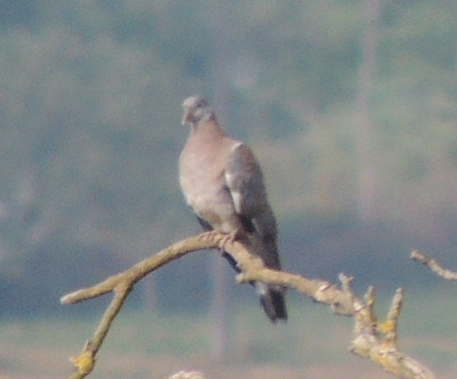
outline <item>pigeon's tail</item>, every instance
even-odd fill
[[[260,302],[266,314],[273,323],[275,323],[279,320],[286,321],[288,316],[284,297],[284,289],[279,288],[276,286],[268,285],[264,283],[256,282],[250,282],[256,289],[260,297]],[[237,263],[231,255],[224,251],[222,255],[226,258],[234,270],[239,273],[241,272],[237,264]]]
[[[287,312],[284,298],[284,294],[281,289],[273,288],[262,283],[256,283],[256,287],[260,295],[260,302],[266,314],[273,323],[275,323],[279,320],[287,321]]]

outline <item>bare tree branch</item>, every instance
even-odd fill
[[[397,327],[403,296],[402,289],[397,290],[386,320],[378,324],[374,311],[374,288],[370,287],[363,301],[357,298],[351,288],[352,278],[340,274],[341,288],[327,281],[308,279],[300,275],[267,269],[260,259],[250,254],[240,241],[227,242],[226,235],[213,232],[209,232],[176,243],[164,250],[138,263],[120,274],[113,276],[94,286],[79,290],[62,297],[61,303],[70,304],[101,295],[111,291],[115,293],[114,298],[103,316],[92,338],[84,347],[80,355],[71,359],[77,369],[70,379],[82,379],[92,371],[95,363],[95,357],[101,346],[115,317],[120,310],[134,285],[146,275],[171,261],[197,250],[221,247],[231,255],[237,263],[241,271],[237,278],[240,283],[258,281],[281,285],[292,289],[323,304],[329,305],[336,314],[351,316],[355,318],[354,337],[350,344],[350,351],[363,357],[368,358],[382,366],[387,371],[401,378],[414,379],[434,379],[433,373],[422,364],[397,350]]]
[[[82,351],[78,357],[72,357],[70,360],[75,366],[77,370],[70,377],[70,379],[81,379],[88,375],[92,370],[95,364],[95,357],[103,342],[116,316],[122,307],[127,297],[136,283],[149,273],[161,267],[171,261],[193,251],[215,247],[217,247],[219,242],[225,236],[212,233],[205,233],[196,237],[190,238],[172,245],[166,249],[140,262],[123,272],[113,276],[100,283],[93,286],[75,291],[62,297],[60,301],[63,304],[71,304],[102,295],[108,292],[114,291],[114,297],[104,314],[91,340],[85,344]]]
[[[457,272],[449,270],[444,268],[435,260],[429,257],[422,253],[418,250],[414,250],[411,254],[412,259],[421,263],[426,267],[439,276],[443,277],[444,279],[451,280],[457,280]]]

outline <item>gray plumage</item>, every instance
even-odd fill
[[[214,113],[205,99],[193,95],[183,102],[184,113],[182,123],[190,125],[190,133],[185,146],[181,154],[179,164],[181,189],[188,204],[194,211],[200,223],[205,230],[215,230],[235,236],[247,244],[249,251],[261,257],[267,267],[279,270],[281,267],[278,254],[276,221],[268,200],[262,172],[260,166],[251,149],[239,141],[228,137],[218,123]],[[259,293],[262,305],[269,318],[274,322],[280,319],[287,320],[287,315],[282,288],[264,283],[252,283]],[[236,262],[225,253],[232,265],[236,269]]]

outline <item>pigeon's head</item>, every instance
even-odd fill
[[[182,105],[184,114],[183,113],[182,123],[183,125],[187,123],[198,124],[202,120],[208,118],[212,116],[212,111],[206,99],[196,95],[194,95],[185,99]]]

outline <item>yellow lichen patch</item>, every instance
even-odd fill
[[[378,324],[378,331],[383,333],[386,334],[391,332],[395,330],[396,325],[394,321],[389,319],[390,320],[387,320]]]
[[[95,358],[93,357],[93,353],[90,351],[84,351],[82,354],[77,357],[71,357],[70,360],[75,366],[80,374],[85,375],[89,374],[92,370],[94,366],[95,362]]]

